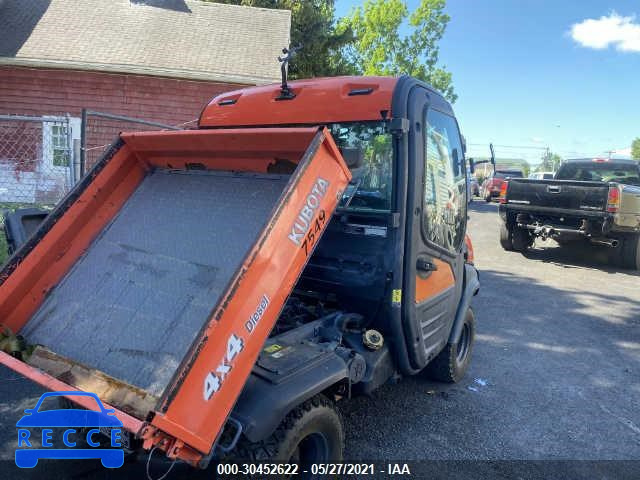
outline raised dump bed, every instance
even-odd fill
[[[12,256],[0,275],[0,315],[6,325],[23,335],[28,343],[39,345],[25,363],[0,352],[0,362],[53,390],[84,390],[94,392],[114,408],[126,427],[145,441],[146,448],[159,444],[169,455],[195,463],[208,455],[284,303],[326,225],[351,175],[328,132],[314,128],[260,128],[122,134],[91,173],[64,199],[23,247]]]
[[[101,233],[88,250],[50,293],[21,332],[31,343],[45,345],[52,351],[92,367],[156,396],[161,395],[232,278],[258,236],[287,183],[288,177],[280,175],[207,171],[178,171],[158,169],[148,174],[114,219]]]

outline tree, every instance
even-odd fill
[[[535,171],[550,171],[554,172],[558,170],[559,167],[562,162],[562,158],[558,154],[552,153],[548,148],[542,158],[542,162]]]
[[[410,13],[405,0],[366,0],[363,6],[355,8],[350,15],[338,21],[337,33],[348,35],[351,30],[354,37],[353,41],[346,44],[337,55],[342,55],[355,74],[374,75],[395,75],[406,74],[428,82],[441,92],[450,102],[455,102],[457,96],[454,92],[451,73],[437,66],[439,50],[438,43],[442,37],[450,17],[444,13],[445,0],[421,0],[417,8]],[[409,28],[409,34],[401,35],[400,30]]]
[[[266,8],[283,9],[290,10],[292,15],[291,36],[291,47],[302,47],[297,53],[289,65],[289,78],[308,78],[320,76],[331,76],[347,74],[352,71],[352,67],[346,63],[339,53],[345,46],[353,40],[353,35],[350,28],[342,28],[337,32],[335,26],[335,15],[334,0],[206,0],[221,3]]]
[[[640,137],[637,138],[632,141],[631,152],[631,154],[632,158],[636,160],[640,160]]]

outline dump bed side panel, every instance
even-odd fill
[[[297,280],[328,222],[350,178],[350,174],[327,131],[315,139],[285,190],[270,221],[265,227],[237,277],[233,279],[229,292],[215,312],[198,343],[164,399],[163,413],[155,416],[151,424],[158,429],[182,440],[204,454],[209,453],[249,374],[265,341],[279,314],[283,304]],[[152,442],[155,429],[149,428],[144,435],[148,442]]]

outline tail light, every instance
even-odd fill
[[[469,235],[465,235],[465,243],[467,251],[466,250],[465,259],[466,263],[473,264],[474,262],[474,251],[472,243],[470,238]]]
[[[499,202],[503,204],[507,204],[507,196],[508,182],[504,180],[501,186],[499,197]]]
[[[618,186],[610,186],[608,191],[607,208],[607,212],[614,213],[618,211],[620,206],[620,190]]]

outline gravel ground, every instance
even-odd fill
[[[414,466],[414,478],[424,478],[428,474],[433,478],[640,478],[639,464],[620,460],[640,460],[640,276],[635,272],[611,269],[605,262],[606,250],[590,248],[567,250],[558,248],[554,242],[538,243],[528,255],[503,251],[498,244],[498,218],[496,204],[473,203],[469,231],[473,240],[482,286],[475,303],[477,335],[471,368],[459,385],[442,385],[415,376],[381,388],[370,398],[360,397],[342,405],[347,434],[346,457],[351,460],[371,461],[446,460]],[[109,478],[109,472],[89,461],[45,462],[32,471],[19,471],[13,464],[15,425],[24,408],[32,407],[42,391],[3,367],[0,372],[0,478]],[[119,469],[117,478],[145,478],[143,461]],[[182,478],[188,471],[178,466],[169,478]],[[155,479],[166,465],[156,465]],[[583,462],[587,460],[617,460],[613,462]]]

